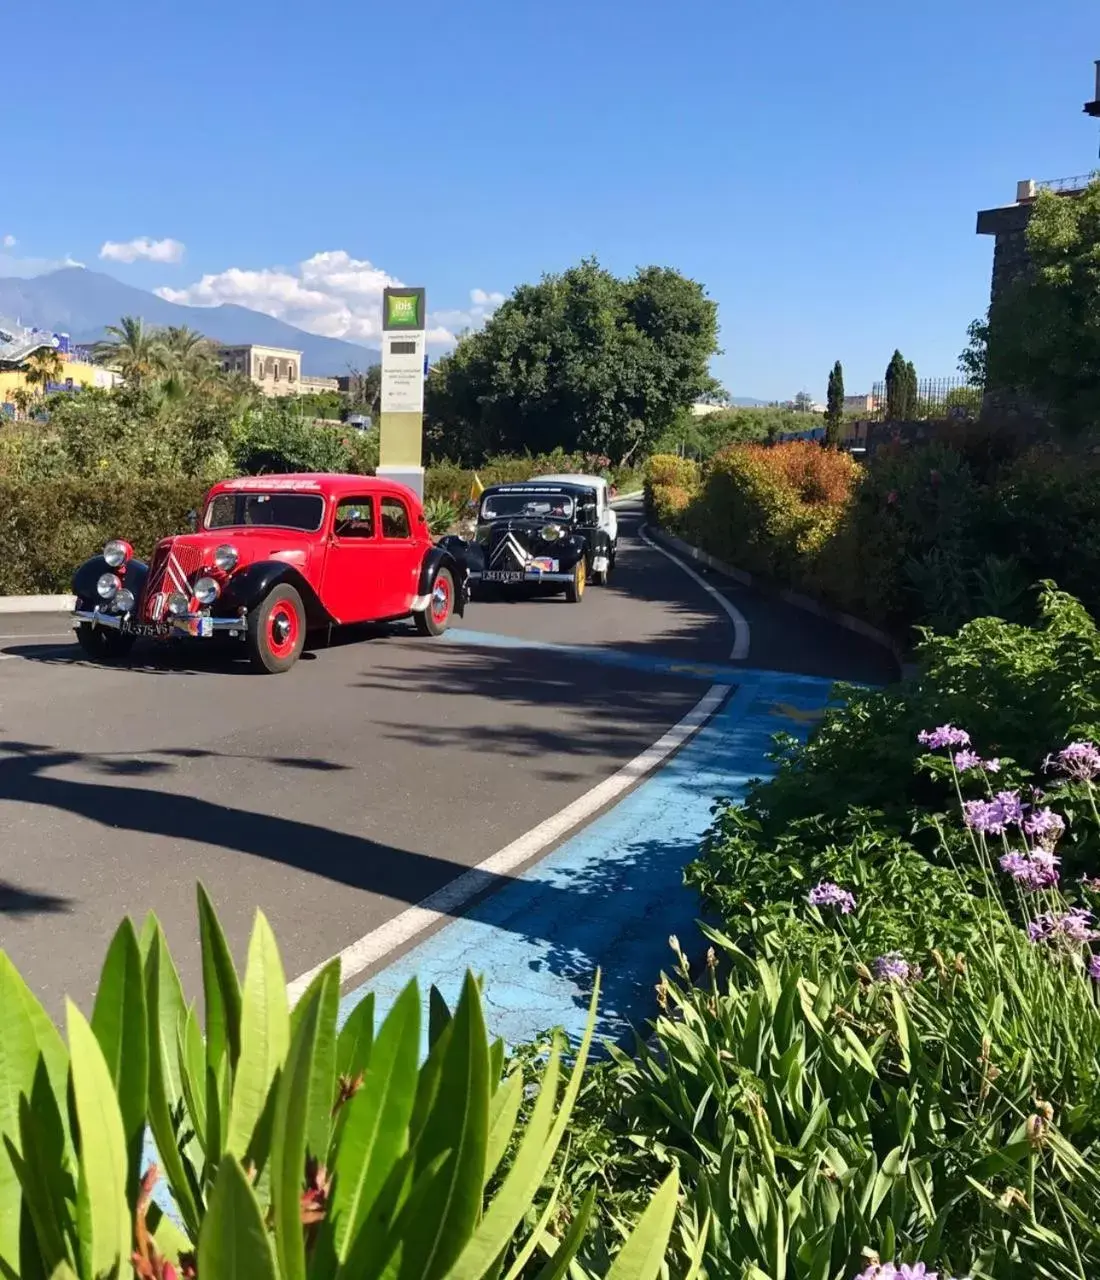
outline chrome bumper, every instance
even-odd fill
[[[244,634],[247,626],[247,618],[244,612],[238,617],[211,617],[206,615],[189,613],[166,618],[163,624],[146,624],[135,622],[130,614],[122,615],[106,612],[97,608],[92,610],[74,610],[71,616],[74,626],[85,624],[140,636],[153,634],[146,628],[167,625],[168,631],[160,634],[165,638],[174,635],[181,637],[207,638],[215,634]]]
[[[484,573],[472,573],[468,576],[472,582],[483,581],[492,585],[517,585],[525,583],[540,583],[551,582],[570,583],[574,581],[574,572],[539,572],[530,570],[524,572],[522,576],[516,576],[509,579],[501,579],[488,576]]]

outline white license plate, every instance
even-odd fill
[[[483,572],[481,576],[483,581],[503,583],[510,583],[521,582],[525,580],[525,574],[521,571],[491,570]]]
[[[137,637],[148,637],[163,638],[169,636],[171,628],[167,623],[135,623],[128,626],[127,631]]]

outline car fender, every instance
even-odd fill
[[[282,585],[293,586],[302,598],[307,613],[307,625],[311,627],[322,626],[335,621],[325,608],[313,587],[297,567],[284,561],[266,560],[252,563],[232,574],[212,610],[215,616],[231,616],[240,612],[241,608],[251,611],[257,608],[273,588]]]
[[[135,599],[139,602],[149,573],[149,565],[135,557],[127,561],[121,573],[119,567],[109,566],[102,553],[87,560],[74,571],[71,582],[72,594],[79,600],[98,602],[96,585],[100,576],[107,573],[118,574],[125,588],[133,592]]]
[[[464,614],[469,587],[469,569],[466,559],[455,555],[450,547],[440,544],[433,546],[427,551],[421,566],[417,590],[418,597],[422,600],[430,596],[436,579],[441,569],[445,568],[450,571],[455,583],[454,611],[459,617]]]
[[[575,568],[578,562],[584,557],[588,563],[591,559],[586,538],[575,535],[556,543],[553,555],[558,559],[561,572],[568,572]]]
[[[449,552],[460,565],[464,566],[467,573],[481,573],[485,567],[485,549],[478,541],[467,541],[456,535],[447,535],[439,541],[438,546]]]

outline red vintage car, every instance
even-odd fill
[[[235,478],[219,483],[207,495],[201,513],[192,513],[192,532],[159,541],[148,564],[135,557],[130,543],[116,539],[74,572],[76,638],[87,655],[100,662],[116,662],[127,656],[136,638],[226,637],[242,644],[257,671],[275,673],[287,671],[300,657],[307,633],[347,624],[412,617],[422,635],[441,635],[454,614],[462,614],[470,591],[465,563],[444,546],[433,543],[420,500],[405,486],[378,478],[337,474],[297,474]]]

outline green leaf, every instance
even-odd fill
[[[176,1204],[191,1236],[197,1235],[200,1217],[189,1170],[181,1149],[173,1117],[178,1112],[182,1096],[179,1081],[176,1029],[182,1008],[182,991],[161,930],[154,920],[150,930],[148,920],[145,966],[146,1001],[149,1037],[148,1122]]]
[[[23,1190],[25,1209],[29,1212],[45,1268],[49,1271],[62,1261],[76,1262],[70,1243],[75,1228],[68,1208],[75,1198],[75,1188],[66,1150],[65,1124],[57,1104],[44,1062],[40,1058],[30,1094],[20,1097],[19,1134],[23,1155],[19,1155],[14,1143],[5,1135],[4,1141]]]
[[[106,1061],[119,1103],[127,1144],[129,1179],[127,1189],[127,1203],[136,1203],[146,1122],[149,1067],[149,1041],[143,967],[138,937],[131,920],[126,917],[114,935],[104,963],[92,1013],[91,1025]]]
[[[341,1263],[347,1261],[353,1242],[372,1205],[406,1146],[417,1085],[416,1071],[420,1044],[420,997],[415,979],[402,991],[382,1025],[372,1048],[363,1085],[343,1109],[346,1118],[333,1164],[334,1184],[331,1211],[336,1256]]]
[[[290,1022],[284,970],[273,933],[264,913],[257,911],[249,948],[242,999],[240,1057],[233,1085],[226,1149],[240,1160],[248,1152],[252,1137],[264,1113],[270,1090],[289,1048]]]
[[[84,1208],[80,1223],[83,1272],[94,1277],[111,1274],[129,1259],[131,1251],[131,1227],[127,1199],[127,1139],[110,1071],[93,1030],[74,1003],[66,1002],[74,1103],[80,1134],[78,1204]]]
[[[490,1079],[491,1087],[494,1093],[499,1088],[502,1081],[502,1077],[505,1054],[505,1045],[503,1039],[497,1037],[490,1046]]]
[[[208,1280],[279,1280],[276,1264],[258,1200],[237,1159],[228,1154],[223,1158],[199,1238],[197,1264],[198,1274]]]
[[[523,1072],[517,1068],[510,1073],[506,1082],[499,1087],[493,1095],[490,1104],[488,1145],[486,1165],[486,1182],[495,1173],[506,1152],[514,1130],[523,1096]]]
[[[371,1054],[374,1038],[375,996],[371,991],[353,1008],[337,1039],[336,1070],[338,1077],[354,1079],[367,1068]]]
[[[523,1246],[518,1250],[504,1280],[519,1280],[530,1260],[533,1256],[557,1208],[562,1185],[568,1165],[568,1151],[556,1182],[539,1219]]]
[[[446,1274],[469,1240],[480,1216],[486,1166],[489,1102],[489,1046],[479,988],[471,973],[467,973],[459,1003],[449,1026],[449,1034],[436,1042],[446,1046],[436,1099],[427,1118],[415,1152],[418,1168],[450,1152],[423,1205],[423,1213],[412,1235],[403,1241],[400,1275],[411,1280],[431,1280]]]
[[[570,1266],[581,1246],[594,1210],[595,1202],[595,1189],[591,1188],[586,1194],[572,1222],[566,1235],[555,1252],[538,1273],[536,1280],[563,1280],[568,1275]]]
[[[202,1036],[194,1004],[192,1003],[177,1029],[177,1055],[182,1089],[191,1124],[200,1146],[205,1151],[208,1138],[206,1084],[207,1065]],[[220,1148],[213,1153],[215,1160],[220,1153]]]
[[[318,1040],[318,1025],[326,990],[332,983],[331,975],[326,973],[322,981],[311,986],[296,1009],[295,1027],[287,1060],[279,1079],[271,1153],[271,1186],[276,1250],[281,1280],[305,1280],[306,1264],[303,1229],[301,1219],[301,1199],[305,1177],[307,1141],[311,1107],[311,1086]]]
[[[433,1048],[446,1028],[451,1023],[452,1014],[442,994],[436,986],[432,985],[429,992],[429,1047]]]
[[[63,1262],[58,1264],[50,1274],[50,1280],[78,1280],[77,1274],[67,1262]]]
[[[20,1097],[31,1092],[39,1057],[38,1040],[28,1005],[34,998],[7,955],[0,950],[0,1007],[4,1022],[0,1043],[0,1134],[9,1135],[15,1142],[19,1134]],[[20,1267],[20,1224],[22,1195],[16,1170],[6,1147],[0,1146],[0,1271],[18,1275]]]
[[[301,1020],[305,1015],[306,999],[316,992],[320,999],[315,1028],[316,1041],[308,1087],[309,1092],[307,1138],[307,1150],[317,1159],[327,1164],[333,1121],[333,1110],[336,1099],[336,1062],[337,1044],[336,1025],[339,1004],[340,962],[335,958],[318,973],[291,1013],[291,1034],[292,1044]]]
[[[240,1056],[241,1038],[241,994],[239,980],[228,945],[214,906],[201,882],[197,890],[203,977],[207,1060],[214,1067],[223,1055],[228,1053],[230,1068],[235,1070]]]
[[[607,1273],[606,1280],[658,1280],[676,1214],[678,1193],[678,1176],[675,1171],[669,1175],[655,1194]]]

